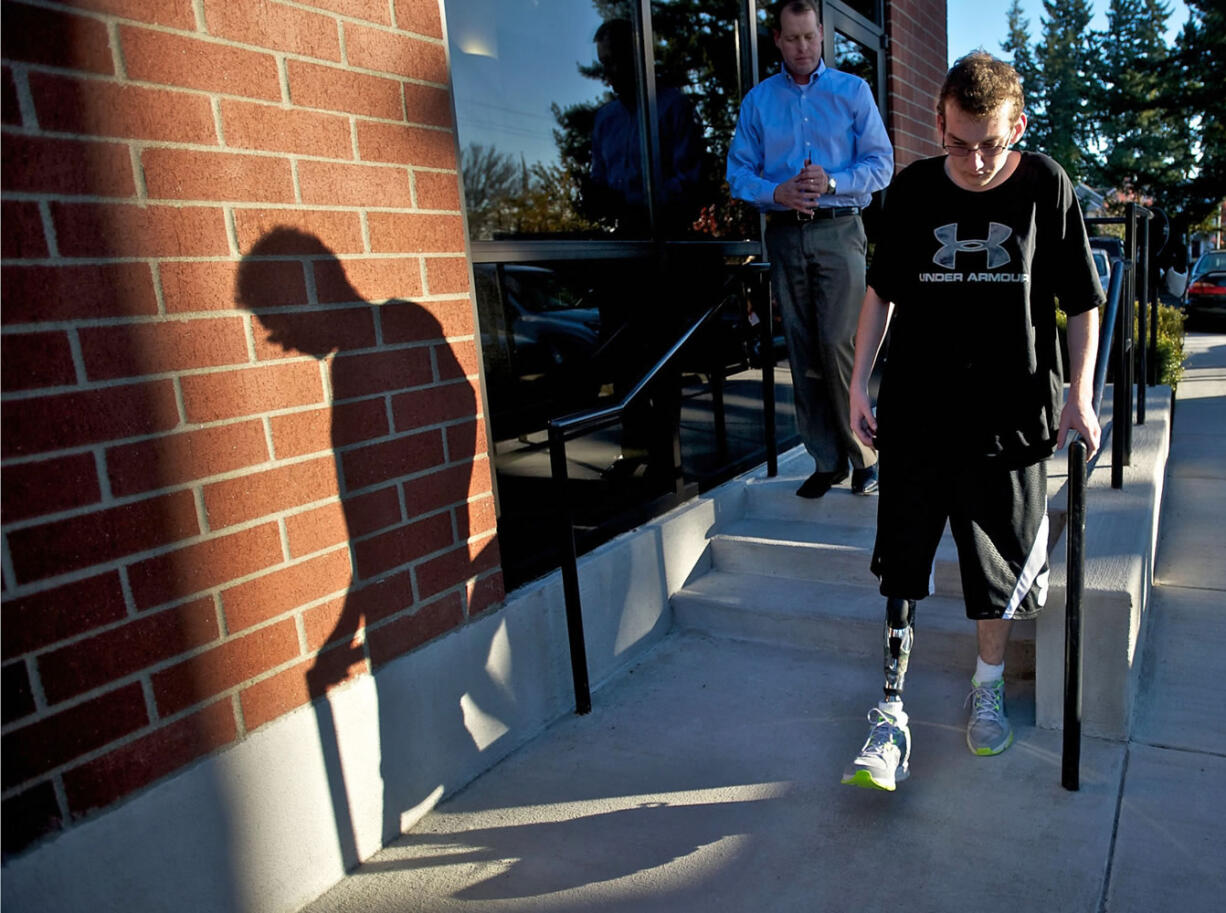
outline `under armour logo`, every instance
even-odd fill
[[[1011,261],[1011,255],[1004,249],[1003,244],[1012,234],[1012,230],[1008,225],[990,221],[988,239],[977,239],[957,240],[957,223],[942,226],[934,230],[934,234],[942,246],[933,257],[934,264],[947,269],[955,269],[957,254],[961,252],[987,252],[986,268],[993,269],[1004,266]]]

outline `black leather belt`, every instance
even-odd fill
[[[768,223],[781,222],[785,224],[803,223],[818,220],[839,218],[859,215],[861,211],[860,207],[851,206],[847,207],[817,208],[812,216],[795,210],[779,211],[768,212],[767,217]]]

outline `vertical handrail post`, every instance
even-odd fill
[[[1134,202],[1127,204],[1127,222],[1125,228],[1125,247],[1129,265],[1127,294],[1123,303],[1125,311],[1125,375],[1123,381],[1126,407],[1123,411],[1124,423],[1124,437],[1123,466],[1130,465],[1132,448],[1133,426],[1132,398],[1134,394],[1136,355],[1135,351],[1136,341],[1135,322],[1136,310],[1138,258],[1138,205]]]
[[[1150,278],[1150,223],[1151,215],[1148,210],[1141,210],[1141,216],[1138,228],[1139,239],[1138,252],[1138,285],[1137,375],[1136,379],[1137,395],[1136,425],[1144,425],[1146,417],[1147,384],[1149,376],[1147,354]]]
[[[1064,705],[1062,768],[1061,783],[1067,790],[1079,790],[1079,776],[1083,690],[1082,685],[1082,639],[1083,631],[1082,600],[1084,588],[1086,481],[1087,447],[1083,440],[1076,440],[1069,446],[1068,463],[1068,509],[1066,535],[1067,563],[1065,634]]]
[[[776,405],[774,380],[775,368],[773,313],[769,282],[769,264],[761,264],[750,279],[754,302],[754,310],[759,316],[760,342],[759,346],[762,374],[763,425],[767,459],[767,476],[772,478],[778,475],[778,447],[776,429]]]
[[[552,472],[558,520],[558,538],[565,607],[577,715],[588,714],[592,708],[584,635],[572,512],[569,499],[564,430],[551,423],[548,431]]]
[[[726,457],[728,450],[728,443],[725,396],[724,360],[721,355],[719,339],[713,347],[710,381],[717,451],[721,459]]]

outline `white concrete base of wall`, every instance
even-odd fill
[[[556,573],[512,593],[502,607],[314,703],[269,724],[238,743],[9,861],[2,872],[3,908],[26,913],[156,913],[282,913],[299,909],[435,806],[575,707],[560,575]],[[582,598],[590,680],[597,686],[642,657],[671,627],[668,599],[703,562],[708,534],[729,499],[743,497],[733,484],[719,494],[699,499],[596,550],[581,561]]]
[[[1166,386],[1150,388],[1147,393],[1146,424],[1133,427],[1132,458],[1123,473],[1123,488],[1111,488],[1111,439],[1104,437],[1104,450],[1087,482],[1086,543],[1083,606],[1083,733],[1122,741],[1130,736],[1153,575],[1165,474],[1169,452],[1171,425],[1171,389]],[[1066,581],[1066,530],[1061,544],[1052,555],[1049,604],[1036,623],[1036,723],[1043,728],[1063,728]],[[1109,389],[1101,414],[1110,415]]]

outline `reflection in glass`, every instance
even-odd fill
[[[694,245],[673,254],[677,260],[663,265],[654,259],[565,261],[474,265],[489,420],[499,503],[500,541],[508,584],[513,587],[557,566],[553,530],[556,508],[546,429],[548,418],[618,403],[701,312],[728,294],[724,257],[707,245]],[[621,422],[573,439],[567,447],[570,506],[578,522],[581,551],[649,518],[648,505],[676,490],[675,443],[679,435],[682,478],[688,483],[700,483],[762,459],[761,373],[752,369],[758,357],[758,331],[752,327],[746,302],[737,293],[719,317],[625,413]],[[797,433],[782,361],[778,417],[781,443]],[[713,388],[721,382],[727,412],[717,434]]]
[[[878,24],[882,24],[881,12],[880,11],[881,4],[876,0],[842,0],[845,5],[871,22]]]
[[[658,160],[652,161],[646,135],[639,77],[649,62],[640,62],[630,3],[610,0],[446,0],[462,175],[472,240],[555,237],[578,238],[744,238],[756,235],[757,222],[742,224],[723,184],[723,166],[739,103],[737,49],[742,0],[653,0],[651,11]]]
[[[756,236],[759,224],[755,214],[746,214],[741,205],[733,205],[723,177],[727,151],[734,130],[740,102],[737,55],[742,3],[738,0],[653,0],[651,8],[656,84],[663,112],[664,100],[684,94],[696,112],[702,131],[703,155],[693,163],[699,170],[690,193],[689,231],[695,237],[746,238]],[[662,147],[662,156],[667,166],[669,155]]]
[[[835,68],[861,77],[872,87],[876,85],[876,52],[857,41],[835,30]]]
[[[604,80],[615,96],[597,110],[592,129],[591,167],[583,198],[588,212],[618,233],[640,237],[650,235],[649,211],[643,166],[645,149],[640,125],[638,88],[635,71],[635,44],[632,23],[623,17],[606,20],[595,33],[595,45]],[[704,139],[688,97],[675,87],[657,81],[656,97],[660,167],[660,182],[654,202],[657,227],[662,235],[675,236],[685,233],[696,218]]]
[[[604,19],[596,7],[610,16],[624,11],[625,3],[591,3],[572,0],[446,0],[454,98],[470,236],[474,240],[550,235],[581,236],[601,229],[582,211],[580,179],[589,172],[592,117],[609,96],[602,85],[592,37]]]

